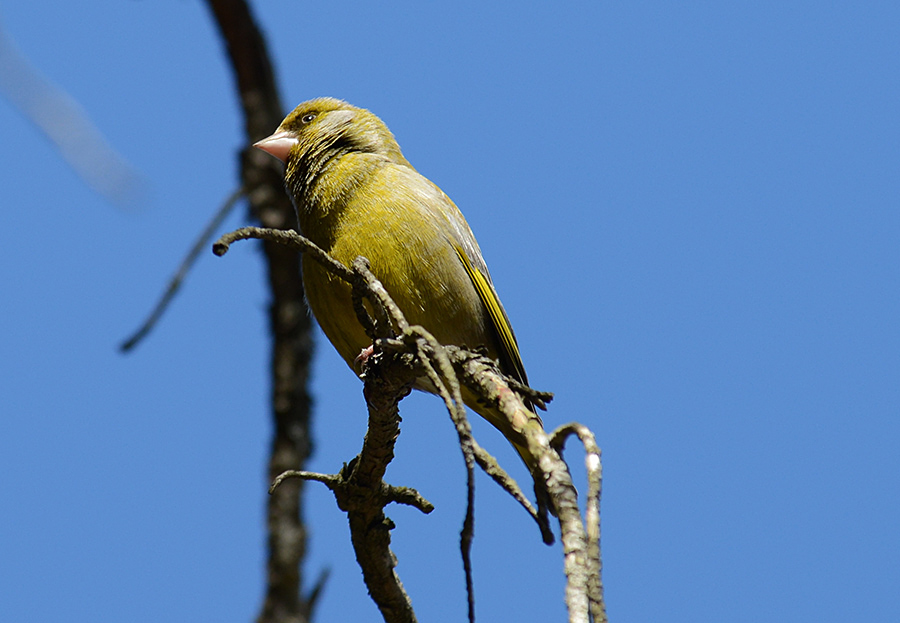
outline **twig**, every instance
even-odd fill
[[[330,569],[324,568],[320,573],[316,581],[313,586],[304,598],[306,605],[306,614],[309,620],[313,620],[315,611],[324,588],[330,575]]]
[[[323,483],[328,488],[333,491],[345,486],[346,480],[343,474],[336,475],[296,470],[287,470],[275,478],[268,491],[271,495],[284,481],[292,478]],[[409,487],[399,487],[386,485],[382,493],[386,501],[414,507],[427,515],[434,510],[434,506],[417,491]]]
[[[418,359],[425,368],[427,376],[442,398],[456,429],[466,468],[467,489],[466,508],[463,525],[460,535],[460,546],[466,585],[468,619],[470,623],[475,622],[474,589],[473,572],[471,558],[471,550],[474,537],[474,512],[475,492],[474,465],[476,461],[475,443],[462,400],[460,386],[447,352],[427,330],[419,326],[408,328],[406,335],[418,352]]]
[[[489,476],[518,502],[536,522],[541,532],[544,543],[550,545],[554,543],[555,538],[550,528],[546,513],[539,513],[525,496],[518,484],[499,465],[495,458],[482,448],[476,442],[474,448],[476,461],[485,473]]]
[[[540,486],[536,481],[536,492],[544,491],[559,521],[564,554],[564,567],[567,578],[566,597],[570,623],[587,623],[595,612],[602,616],[594,617],[596,621],[605,621],[605,609],[602,604],[602,594],[597,608],[592,607],[592,595],[597,595],[596,587],[601,586],[598,574],[600,566],[590,562],[592,547],[579,511],[577,495],[568,467],[550,442],[550,438],[536,420],[536,416],[527,409],[519,396],[510,390],[504,376],[480,357],[468,357],[460,362],[461,380],[481,397],[497,406],[506,416],[513,431],[522,435],[530,453],[538,461],[539,475],[544,479]],[[596,558],[599,564],[599,542]]]
[[[319,247],[306,238],[291,230],[283,230],[270,228],[250,227],[243,227],[223,235],[213,244],[213,253],[218,256],[224,256],[228,251],[232,243],[240,240],[255,239],[262,239],[277,243],[307,254],[312,259],[320,263],[334,274],[352,285],[354,278],[353,271],[335,260]]]
[[[561,456],[567,438],[573,434],[577,435],[586,450],[585,461],[587,473],[588,487],[585,516],[589,573],[588,595],[593,618],[596,623],[603,623],[607,621],[602,581],[602,562],[600,552],[600,502],[602,486],[602,471],[601,452],[591,431],[586,427],[577,423],[570,423],[559,427],[550,434],[550,444]]]

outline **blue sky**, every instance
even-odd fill
[[[325,94],[371,109],[391,126],[409,160],[455,199],[475,231],[517,333],[532,383],[558,395],[544,419],[549,427],[577,419],[594,429],[604,453],[603,547],[608,608],[613,621],[896,621],[900,607],[900,388],[900,79],[900,7],[889,2],[617,3],[452,3],[447,5],[272,2],[255,3],[277,67],[286,107]],[[221,258],[204,254],[164,321],[135,353],[122,357],[115,347],[145,316],[196,233],[235,186],[242,127],[221,43],[201,2],[66,2],[0,3],[3,30],[44,75],[71,95],[147,183],[145,202],[117,208],[85,186],[41,133],[4,99],[0,103],[5,240],[0,247],[0,517],[0,621],[250,621],[263,598],[265,462],[268,441],[266,303],[259,252],[248,242]],[[406,508],[391,508],[398,569],[422,620],[464,620],[464,583],[456,545],[463,516],[464,472],[451,425],[435,399],[417,394],[403,403],[403,430],[389,480],[416,487],[438,507],[428,518]],[[479,620],[564,620],[561,551],[543,546],[530,520],[486,478],[478,480],[474,555]],[[378,620],[352,556],[344,518],[322,487],[309,487],[310,575],[332,569],[317,620]],[[314,375],[316,452],[311,468],[332,473],[358,452],[366,423],[360,385],[322,339]],[[516,456],[493,430],[479,425],[475,434],[504,461],[516,466]],[[244,224],[240,209],[226,228]]]

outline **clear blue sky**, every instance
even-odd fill
[[[288,107],[327,94],[371,109],[389,124],[411,162],[455,199],[477,235],[514,326],[533,385],[558,394],[544,421],[550,426],[577,419],[594,429],[604,453],[603,545],[608,608],[613,621],[892,621],[900,616],[900,43],[900,6],[896,2],[546,3],[322,3],[256,2]],[[130,357],[115,348],[142,320],[202,224],[234,188],[242,130],[229,70],[206,8],[198,1],[77,3],[35,0],[0,4],[2,27],[38,69],[77,100],[101,131],[146,179],[150,196],[141,208],[117,209],[85,186],[49,142],[5,100],[0,101],[3,227],[0,249],[0,621],[251,621],[263,597],[265,462],[268,441],[266,302],[260,255],[249,242],[220,259],[206,253],[158,330]],[[416,395],[403,404],[404,424],[390,481],[416,487],[438,507],[431,517],[391,507],[400,574],[423,621],[464,620],[464,583],[456,545],[463,515],[464,471],[451,426],[434,398]],[[478,479],[475,552],[476,608],[481,621],[558,621],[564,619],[561,549],[544,547],[529,519],[486,478]],[[344,519],[324,489],[311,486],[308,515],[313,535],[307,571],[333,570],[317,620],[378,621],[352,556]],[[365,423],[360,385],[321,339],[316,360],[315,470],[333,472],[358,452]],[[478,436],[508,464],[517,461],[498,434],[480,426]],[[227,225],[243,225],[243,209]]]

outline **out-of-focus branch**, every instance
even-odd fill
[[[109,144],[78,103],[64,91],[44,77],[15,46],[0,26],[0,92],[50,139],[60,154],[78,175],[97,192],[118,206],[127,208],[139,205],[146,197],[146,180]]]
[[[241,183],[247,194],[251,218],[270,228],[289,229],[296,223],[294,210],[283,188],[283,172],[276,160],[249,146],[274,131],[284,116],[272,64],[262,35],[245,0],[206,0],[225,45],[242,109],[246,143],[240,154]],[[313,450],[310,432],[310,397],[308,391],[309,366],[312,353],[311,320],[305,303],[297,250],[264,240],[262,245],[271,296],[269,320],[272,339],[271,356],[272,392],[271,399],[274,428],[268,472],[270,481],[286,470],[302,469]],[[309,621],[318,589],[302,596],[301,561],[305,555],[307,532],[302,520],[301,503],[302,480],[293,480],[278,488],[268,499],[268,538],[267,585],[265,599],[258,623],[304,623]]]
[[[243,196],[244,192],[241,187],[230,195],[197,238],[173,276],[158,302],[142,325],[120,345],[120,351],[127,352],[133,349],[151,332],[167,309],[177,293],[188,273],[209,241],[233,209],[238,200]]]

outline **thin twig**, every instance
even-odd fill
[[[473,572],[471,558],[471,550],[474,537],[474,510],[475,494],[474,465],[476,461],[475,444],[462,400],[460,386],[446,350],[427,330],[420,326],[407,328],[405,334],[418,351],[419,360],[425,368],[428,377],[444,401],[456,429],[466,468],[467,486],[467,500],[463,527],[460,534],[460,546],[463,563],[467,595],[468,619],[470,623],[475,621]],[[397,308],[396,313],[402,315]]]
[[[344,474],[323,474],[314,472],[295,470],[289,470],[278,475],[270,486],[269,493],[271,494],[286,480],[294,478],[323,483],[328,488],[333,491],[345,486],[346,478]],[[434,506],[415,489],[408,487],[399,487],[385,484],[383,494],[386,501],[414,507],[426,514],[432,513]]]
[[[516,481],[503,470],[495,458],[475,442],[474,447],[476,461],[483,471],[516,500],[529,514],[535,521],[540,529],[544,543],[550,545],[554,543],[555,539],[549,524],[546,513],[539,513],[524,494]]]
[[[588,564],[591,568],[589,579],[589,596],[592,615],[596,623],[604,623],[607,619],[602,580],[602,561],[600,551],[601,528],[600,523],[600,503],[602,487],[602,471],[601,452],[593,434],[586,426],[574,422],[559,427],[550,434],[550,444],[561,456],[566,439],[573,434],[577,435],[585,449],[585,461],[588,484],[588,491],[585,514],[585,519],[588,543]]]
[[[307,614],[309,620],[313,620],[315,611],[324,588],[330,575],[330,568],[325,568],[320,573],[315,583],[305,597],[305,601],[307,605]]]
[[[294,478],[303,480],[320,482],[326,485],[329,489],[333,490],[340,482],[340,476],[297,470],[288,470],[278,475],[269,487],[269,494],[273,494],[280,485],[286,480]]]
[[[514,433],[521,434],[528,450],[537,462],[537,468],[533,473],[543,479],[541,483],[536,482],[536,491],[540,497],[542,491],[559,521],[561,537],[564,554],[564,569],[567,577],[566,598],[570,623],[588,623],[592,615],[591,598],[594,568],[588,561],[590,557],[588,538],[578,505],[577,494],[568,467],[550,443],[550,438],[537,421],[536,416],[527,409],[518,394],[510,390],[504,376],[480,357],[467,357],[460,363],[461,379],[473,391],[503,412]]]
[[[237,241],[251,239],[262,239],[278,243],[304,253],[310,258],[318,262],[335,275],[349,284],[353,284],[354,276],[353,271],[334,259],[314,243],[303,236],[292,230],[283,230],[271,228],[264,228],[247,226],[224,234],[214,243],[212,249],[214,254],[218,256],[224,256],[230,248],[231,244]]]

